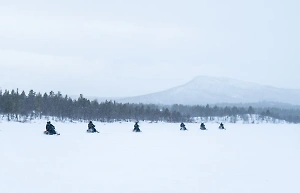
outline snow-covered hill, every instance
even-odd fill
[[[289,104],[300,105],[300,90],[276,88],[274,87],[261,85],[228,78],[220,78],[203,76],[199,76],[186,84],[164,91],[151,94],[116,100],[120,102],[141,103],[164,104],[171,104],[200,105],[222,103],[255,103],[263,101],[270,102],[287,103]]]

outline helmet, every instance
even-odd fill
[[[52,122],[48,121],[47,120],[47,124],[50,124]]]

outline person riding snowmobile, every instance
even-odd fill
[[[180,130],[187,130],[185,124],[182,122],[180,125]]]
[[[95,129],[95,125],[91,122],[93,121],[89,121],[88,125],[88,129],[87,132],[94,133],[95,132],[100,133]]]
[[[205,124],[203,123],[201,123],[200,128],[202,130],[206,130]]]
[[[58,134],[57,133],[55,130],[54,124],[53,126],[49,120],[46,125],[46,131],[43,133],[50,135]]]
[[[225,128],[222,122],[221,122],[219,126],[219,129],[225,129]]]
[[[139,128],[138,122],[135,122],[135,123],[134,127],[133,132],[141,132]]]

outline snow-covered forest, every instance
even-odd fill
[[[53,117],[58,120],[92,120],[104,122],[139,120],[175,122],[193,122],[197,121],[216,122],[220,121],[234,123],[238,122],[249,123],[267,122],[278,123],[280,120],[292,123],[300,123],[300,109],[259,108],[247,107],[226,106],[224,107],[208,105],[204,106],[198,105],[191,106],[174,104],[174,105],[139,104],[129,103],[120,103],[113,101],[98,102],[97,100],[90,100],[86,98],[81,94],[77,99],[73,99],[67,95],[63,95],[60,91],[56,93],[52,91],[48,93],[42,93],[31,90],[27,93],[25,91],[13,90],[0,91],[0,113],[3,119],[10,121],[16,121],[25,122],[29,120]]]

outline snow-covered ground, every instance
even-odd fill
[[[7,193],[201,193],[280,193],[284,192],[293,193],[300,193],[300,126],[291,124],[226,124],[227,130],[217,130],[218,124],[206,124],[208,131],[199,131],[199,124],[186,124],[189,131],[179,131],[179,124],[161,123],[140,123],[141,133],[132,133],[133,123],[95,123],[100,134],[86,134],[87,123],[54,123],[61,136],[47,136],[42,134],[46,122],[28,123],[4,122],[0,123],[0,193]]]

